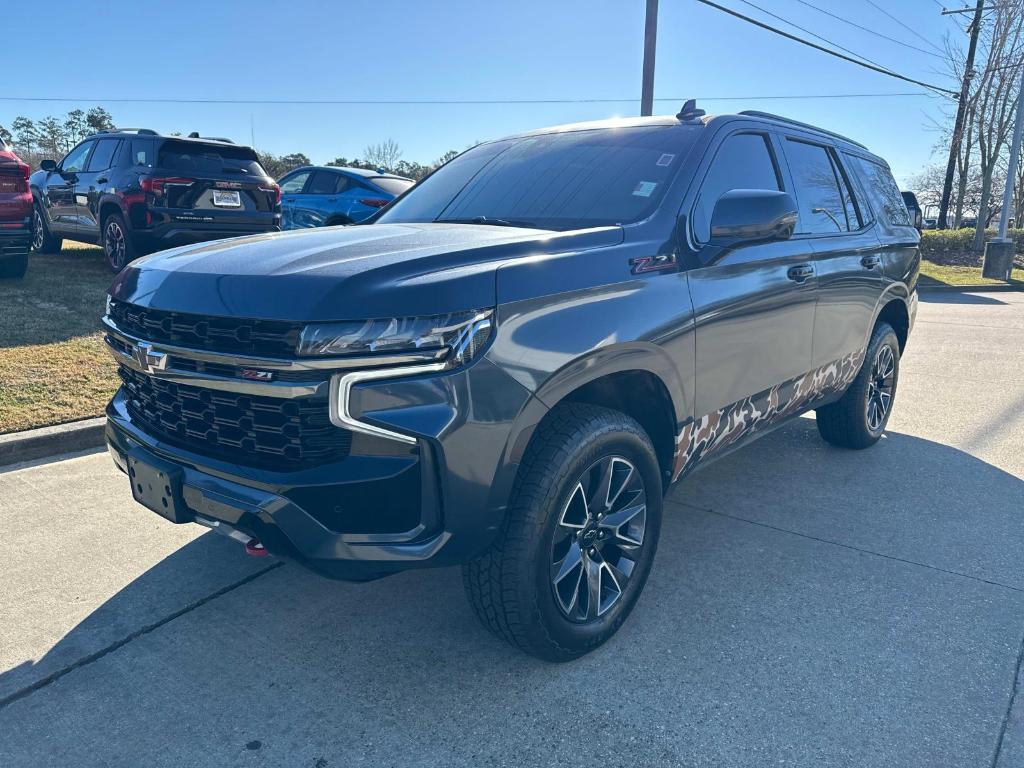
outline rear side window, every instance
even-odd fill
[[[914,226],[902,195],[889,169],[882,164],[857,156],[848,156],[861,179],[877,215],[889,224],[899,226]]]
[[[328,171],[315,171],[310,182],[305,194],[334,194],[338,191],[339,183],[344,190],[346,178],[340,174]]]
[[[114,139],[104,139],[97,142],[96,148],[89,159],[87,170],[93,172],[106,170],[110,168],[117,148],[120,140]]]
[[[804,234],[830,234],[858,229],[859,224],[849,189],[834,162],[830,150],[824,146],[787,138],[786,145],[786,154],[794,180],[798,199],[799,213],[797,232]]]
[[[722,195],[735,189],[768,190],[781,191],[778,172],[765,135],[756,133],[733,134],[722,143],[703,181],[693,216],[694,233],[698,241],[705,242],[710,238],[711,219],[715,205]]]
[[[254,151],[248,148],[229,145],[219,146],[217,145],[168,140],[160,147],[158,157],[158,166],[163,169],[184,175],[201,175],[205,174],[259,177],[265,177],[266,173],[259,163]]]
[[[142,139],[133,139],[129,142],[130,146],[131,156],[129,161],[131,165],[136,165],[148,167],[152,167],[154,162],[153,141]]]

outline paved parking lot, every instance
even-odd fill
[[[245,557],[239,546],[194,526],[171,526],[134,504],[124,480],[102,452],[0,473],[0,766],[591,766],[1024,766],[1024,691],[1014,700],[1024,644],[1024,293],[929,294],[904,362],[896,408],[886,439],[866,453],[826,447],[806,418],[713,465],[673,491],[657,560],[647,590],[626,626],[607,647],[576,663],[554,666],[527,658],[494,639],[478,625],[464,600],[458,569],[406,574],[366,585],[335,584],[273,561]]]

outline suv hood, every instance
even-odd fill
[[[379,317],[425,315],[490,307],[496,304],[495,271],[505,261],[607,246],[621,242],[623,232],[616,226],[566,232],[479,225],[428,223],[331,227],[243,237],[168,250],[134,262],[120,274],[109,291],[114,298],[157,309],[210,315],[297,321],[354,320]]]

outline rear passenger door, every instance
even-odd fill
[[[704,176],[691,213],[691,233],[701,264],[687,272],[696,325],[696,373],[695,414],[717,424],[724,420],[737,422],[736,438],[724,438],[731,444],[747,433],[771,399],[768,391],[810,370],[816,284],[813,275],[813,252],[807,240],[786,240],[749,244],[732,250],[713,261],[704,263],[702,253],[710,259],[714,249],[700,246],[709,240],[711,215],[718,198],[732,189],[788,190],[777,157],[777,143],[768,132],[742,131],[733,133],[721,142]],[[746,400],[762,393],[762,399]]]
[[[814,263],[818,287],[818,302],[815,315],[813,339],[813,368],[820,368],[863,351],[882,287],[880,244],[869,218],[863,212],[849,173],[835,148],[827,144],[793,136],[785,136],[782,142],[797,199],[799,215],[794,239],[806,239],[814,250]]]

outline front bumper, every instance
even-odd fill
[[[260,540],[271,553],[292,559],[327,577],[349,580],[365,580],[416,567],[441,566],[464,562],[489,546],[500,526],[515,469],[506,462],[512,425],[529,398],[527,391],[484,358],[464,369],[397,380],[371,381],[352,387],[350,405],[353,416],[415,438],[411,445],[369,435],[356,435],[350,453],[341,460],[286,472],[235,464],[190,450],[186,444],[158,439],[132,418],[123,388],[108,405],[107,444],[115,463],[126,472],[129,454],[142,461],[170,462],[182,469],[182,494],[190,516],[222,522]]]

